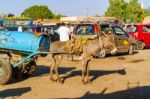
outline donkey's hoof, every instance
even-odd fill
[[[63,82],[60,78],[59,80],[58,78],[57,83],[62,84],[63,84]]]
[[[56,82],[58,81],[52,78],[50,78],[50,81],[52,82]]]
[[[85,82],[81,82],[85,85],[88,84],[88,83],[84,81]]]
[[[83,85],[85,81],[84,80],[83,78],[82,81]]]
[[[88,83],[87,81],[83,80],[82,81],[82,82],[84,85]]]
[[[89,80],[82,80],[82,82],[85,86],[85,84],[90,84],[91,82],[90,78]]]

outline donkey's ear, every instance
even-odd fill
[[[112,34],[112,30],[108,30],[107,32],[108,34]]]

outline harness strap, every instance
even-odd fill
[[[101,48],[100,53],[103,53],[103,49],[104,49],[101,37],[99,35],[99,43]],[[86,48],[88,51],[94,55],[95,55],[96,52],[93,52],[87,45]]]
[[[99,35],[99,44],[101,48],[100,50],[100,54],[102,54],[104,49],[104,48],[101,37]]]

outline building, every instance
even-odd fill
[[[60,21],[65,23],[76,24],[81,23],[79,22],[90,21],[94,22],[103,21],[111,21],[117,19],[114,17],[107,17],[103,16],[99,17],[92,17],[82,16],[80,17],[76,16],[78,17],[64,17],[60,18]]]

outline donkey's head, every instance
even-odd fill
[[[111,52],[111,54],[115,54],[117,52],[117,48],[115,42],[114,36],[112,32],[112,30],[107,30],[104,32],[102,32],[101,38],[103,43],[103,47],[106,49],[110,50]]]

